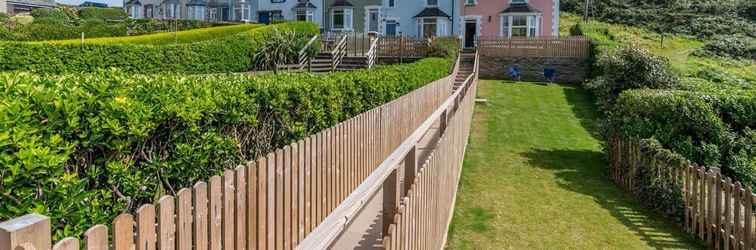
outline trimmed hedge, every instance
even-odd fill
[[[84,44],[97,44],[101,45],[120,44],[159,45],[163,45],[189,43],[216,39],[250,30],[262,26],[254,24],[241,24],[239,25],[234,25],[215,27],[197,29],[174,32],[168,32],[153,34],[136,36],[114,37],[105,37],[89,39],[85,39]],[[43,43],[56,44],[72,44],[76,45],[81,43],[81,39],[72,39],[68,40],[48,41]]]
[[[373,69],[324,75],[304,74],[289,74],[249,76],[243,75],[182,76],[178,75],[134,75],[120,70],[107,70],[89,74],[76,74],[53,76],[38,76],[26,73],[0,73],[0,160],[0,186],[4,187],[0,195],[0,221],[32,212],[51,215],[56,240],[66,236],[76,236],[95,223],[107,223],[119,213],[136,209],[138,205],[154,201],[163,194],[173,194],[181,188],[233,167],[241,161],[251,159],[375,107],[448,74],[452,64],[450,59],[429,58],[407,65],[377,66]]]
[[[241,72],[249,70],[252,66],[251,55],[255,52],[265,33],[274,29],[293,30],[304,34],[313,35],[318,32],[318,26],[312,23],[298,22],[291,22],[282,24],[266,26],[218,39],[185,44],[155,46],[149,45],[115,44],[86,44],[82,45],[66,44],[61,45],[38,43],[10,42],[0,42],[0,71],[27,71],[44,74],[53,74],[83,72],[92,72],[99,69],[118,68],[125,72],[142,74],[171,72],[188,73],[206,73]]]
[[[121,8],[107,8],[89,7],[85,7],[78,10],[78,16],[83,19],[91,19],[112,20],[125,20],[129,15]]]

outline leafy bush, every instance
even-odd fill
[[[104,45],[117,44],[162,45],[175,44],[190,43],[215,39],[224,37],[250,30],[261,26],[250,24],[235,25],[197,29],[184,31],[160,33],[147,35],[135,36],[109,37],[104,37],[84,40],[84,44],[97,44]],[[80,38],[67,40],[49,41],[45,43],[53,44],[81,44]],[[97,28],[97,25],[92,26]]]
[[[105,8],[89,7],[85,7],[78,10],[78,16],[82,19],[90,19],[111,20],[125,20],[129,15],[121,8]]]
[[[126,72],[143,74],[150,73],[172,72],[191,73],[211,73],[248,71],[252,66],[252,61],[250,57],[258,48],[265,34],[276,28],[283,30],[294,30],[300,33],[313,35],[318,32],[317,26],[311,23],[299,22],[292,22],[283,24],[262,27],[217,39],[185,44],[153,46],[149,45],[117,44],[59,44],[12,42],[0,42],[0,58],[5,58],[0,63],[0,71],[27,71],[46,74],[52,74],[82,72],[90,72],[100,69],[119,68]]]
[[[456,58],[459,48],[459,39],[452,37],[443,37],[441,38],[434,38],[430,40],[428,56],[434,57],[451,58]]]
[[[589,82],[586,87],[594,93],[598,97],[599,105],[603,110],[608,110],[613,103],[615,98],[622,92],[629,89],[668,89],[676,86],[678,80],[676,76],[671,72],[668,61],[664,58],[655,56],[643,48],[626,47],[616,51],[605,55],[598,59],[597,65],[601,68],[593,70],[598,70],[602,75]]]
[[[67,12],[60,8],[39,8],[31,10],[31,14],[36,20],[42,18],[46,18],[51,19],[62,22],[69,22],[73,19],[71,15]]]
[[[637,138],[656,138],[662,146],[680,154],[691,161],[710,167],[721,167],[724,174],[749,185],[756,185],[756,134],[752,129],[756,124],[756,99],[753,95],[733,94],[703,94],[699,92],[689,91],[633,90],[622,93],[609,120],[612,128],[624,135]]]
[[[26,73],[0,73],[0,165],[0,186],[4,187],[0,195],[0,221],[32,212],[37,212],[51,216],[56,239],[81,233],[95,223],[107,223],[120,212],[133,211],[138,205],[153,201],[162,194],[174,194],[179,189],[248,160],[328,127],[400,96],[423,85],[447,75],[451,66],[451,59],[429,58],[412,64],[380,66],[367,70],[321,75],[308,74],[183,76],[179,75],[138,75],[116,70],[99,71],[91,74],[76,74],[52,76],[39,76]]]
[[[148,19],[127,19],[126,21],[129,35],[139,35],[150,34],[158,32],[171,32],[195,29],[230,25],[230,23],[224,23],[212,22],[197,20],[170,20]]]
[[[740,35],[724,35],[720,36],[716,36],[711,40],[707,42],[705,46],[696,51],[695,55],[704,57],[709,56],[715,56],[728,57],[738,59],[749,59],[756,60],[756,39]]]

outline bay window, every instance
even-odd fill
[[[436,37],[447,36],[447,23],[445,17],[426,17],[424,18],[418,18],[418,33],[421,38]]]
[[[520,37],[536,37],[540,36],[539,29],[540,15],[521,15],[501,15],[500,20],[500,36],[505,38]]]
[[[299,21],[312,21],[313,19],[313,11],[309,9],[297,9],[296,12],[296,20]]]

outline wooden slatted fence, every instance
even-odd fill
[[[405,58],[416,58],[425,57],[429,50],[429,48],[426,40],[413,37],[401,36],[384,36],[386,37],[381,37],[378,43],[378,57]]]
[[[488,56],[513,57],[540,57],[563,58],[579,58],[584,59],[590,57],[590,40],[584,37],[547,37],[525,38],[511,38],[511,39],[496,37],[480,37],[478,40],[478,45],[481,54]]]
[[[198,182],[194,186],[181,189],[176,194],[163,196],[156,204],[144,204],[133,214],[125,213],[116,217],[110,226],[97,224],[88,230],[81,241],[71,237],[61,240],[51,248],[56,250],[89,249],[95,250],[208,249],[294,249],[310,233],[408,137],[451,95],[457,67],[453,73],[381,106],[270,153],[264,157],[225,171],[222,176],[213,176],[206,182]],[[50,249],[50,221],[39,215],[29,215],[0,224],[0,249],[32,245],[39,249]]]
[[[756,202],[751,188],[722,175],[717,168],[708,168],[687,163],[681,164],[670,163],[666,156],[645,151],[639,140],[623,139],[616,137],[612,140],[610,151],[611,162],[610,173],[612,180],[625,190],[639,194],[646,184],[640,182],[640,174],[653,175],[655,189],[668,190],[672,195],[669,199],[682,199],[683,212],[680,216],[685,231],[715,249],[756,249],[756,231],[754,211],[753,207]]]

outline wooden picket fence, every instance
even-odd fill
[[[429,48],[426,40],[414,37],[402,36],[381,36],[378,45],[377,56],[380,57],[403,58],[416,58],[425,57],[429,50]]]
[[[590,57],[590,40],[584,37],[546,37],[524,38],[510,38],[512,39],[497,37],[480,37],[477,42],[481,54],[488,56],[513,57],[541,57],[564,58],[576,58],[585,59]]]
[[[110,226],[97,224],[85,232],[83,240],[68,237],[51,246],[50,219],[40,215],[32,214],[0,223],[0,249],[18,249],[49,249],[62,250],[85,249],[100,250],[203,249],[295,249],[369,176],[409,137],[423,124],[427,124],[428,117],[449,101],[458,67],[452,73],[388,103],[340,123],[335,126],[276,150],[264,157],[225,171],[222,176],[213,176],[206,182],[198,182],[194,186],[181,189],[176,194],[163,196],[156,204],[144,204],[133,214],[125,213],[116,217]]]
[[[668,157],[658,154],[646,152],[638,140],[616,138],[612,140],[610,151],[611,164],[610,173],[612,180],[621,187],[632,192],[639,192],[641,185],[638,181],[640,173],[655,176],[656,186],[674,192],[679,191],[683,205],[684,212],[682,216],[683,225],[686,232],[696,237],[709,246],[716,249],[756,249],[756,235],[754,210],[755,198],[751,188],[722,175],[717,168],[708,168],[687,163],[681,165],[668,163]]]
[[[468,77],[461,89],[455,114],[447,122],[446,129],[428,160],[424,162],[413,180],[407,182],[409,189],[396,205],[390,225],[385,230],[383,241],[385,249],[441,249],[445,246],[448,227],[451,221],[466,145],[468,138],[471,124],[475,98],[474,94],[477,87],[478,54],[476,54],[474,73]]]

